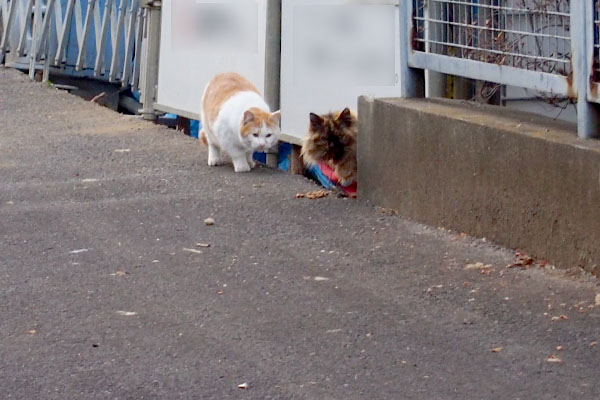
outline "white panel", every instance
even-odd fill
[[[182,115],[199,116],[201,98],[205,85],[215,74],[232,71],[240,73],[253,82],[264,93],[265,81],[265,59],[267,15],[267,0],[178,0],[163,2],[161,22],[161,38],[158,91],[156,108],[180,111]]]
[[[297,142],[308,130],[310,112],[323,113],[348,107],[356,111],[358,97],[363,94],[379,97],[391,97],[401,95],[398,79],[399,67],[399,21],[398,8],[391,2],[358,2],[350,3],[346,0],[284,0],[282,7],[281,103],[282,115],[282,131],[288,141]]]

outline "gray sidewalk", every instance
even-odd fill
[[[196,141],[176,132],[116,113],[26,79],[21,73],[0,69],[0,398],[17,399],[570,399],[600,399],[600,345],[600,307],[590,308],[600,290],[595,279],[536,268],[525,270],[505,268],[515,260],[513,252],[462,235],[416,224],[362,202],[331,197],[319,200],[295,199],[296,194],[318,189],[306,179],[263,168],[248,174],[235,174],[230,166],[208,169],[205,151]],[[465,265],[479,262],[492,265],[488,270],[465,269]],[[215,218],[214,227],[203,224],[207,217]],[[563,362],[546,361],[553,354]]]

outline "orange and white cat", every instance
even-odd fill
[[[201,139],[208,147],[208,166],[215,166],[223,164],[222,151],[226,152],[231,158],[236,172],[249,172],[255,164],[252,158],[254,151],[264,151],[273,147],[278,141],[280,133],[280,111],[272,113],[256,87],[247,79],[236,73],[224,73],[216,76],[207,85],[202,99],[201,112],[201,117],[203,128],[200,134]]]

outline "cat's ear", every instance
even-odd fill
[[[269,119],[277,126],[280,126],[281,118],[281,112],[279,111],[277,111],[271,114]]]
[[[352,113],[349,108],[345,108],[339,115],[336,120],[341,124],[348,127],[352,125],[354,121],[353,122],[353,117]]]
[[[244,113],[243,121],[243,125],[246,125],[254,121],[256,118],[255,114],[251,111],[250,112],[249,110]]]
[[[324,123],[324,119],[318,115],[313,113],[310,113],[310,120],[311,128],[316,131],[320,131],[322,128]]]

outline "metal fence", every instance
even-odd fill
[[[598,87],[600,80],[600,0],[407,0],[400,3],[401,22],[406,26],[401,42],[404,47],[401,51],[405,57],[403,75],[406,96],[419,96],[420,70],[428,70],[475,79],[526,88],[578,100],[578,128],[580,136],[589,137],[598,135],[600,116],[596,107],[588,102],[600,102]]]
[[[417,30],[415,40],[421,50],[439,54],[535,71],[554,73],[566,76],[570,73],[571,53],[569,3],[564,0],[548,1],[544,8],[532,11],[527,5],[527,1],[473,0],[430,0],[426,8],[424,2],[418,2],[418,7],[414,12],[414,19]]]
[[[577,102],[578,131],[581,137],[598,136],[600,122],[600,66],[600,0],[388,0],[399,5],[400,37],[400,91],[404,97],[423,96],[425,70],[499,84],[520,87],[567,98]],[[141,75],[145,76],[142,93],[145,110],[151,116],[156,87],[161,2],[157,0],[0,0],[0,63],[29,69],[31,77],[39,69],[54,70],[73,75],[86,76],[137,87]],[[144,32],[153,39],[144,40]]]
[[[4,61],[5,65],[21,68],[28,68],[32,78],[36,70],[44,69],[45,77],[50,69],[71,75],[90,77],[137,87],[140,75],[142,38],[145,18],[144,10],[140,7],[139,0],[0,0],[0,63]]]
[[[594,17],[594,74],[593,81],[598,84],[600,81],[600,0],[596,0],[595,4]]]

